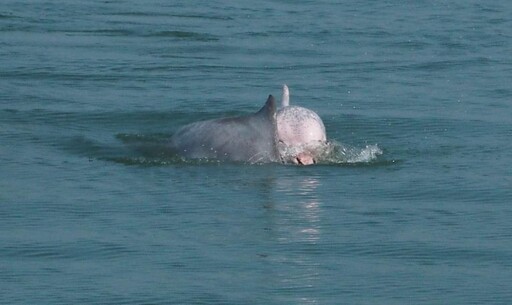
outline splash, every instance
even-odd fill
[[[347,164],[370,163],[376,160],[378,156],[383,154],[382,150],[376,145],[367,145],[363,148],[359,148],[340,143],[332,141],[325,144],[323,151],[319,155],[318,159],[318,163],[325,164]]]
[[[290,161],[301,152],[307,152],[311,155],[315,156],[316,163],[323,164],[347,164],[370,163],[376,160],[383,152],[377,145],[368,145],[363,148],[359,148],[339,143],[335,141],[329,141],[325,143],[308,144],[299,146],[287,146],[282,143],[279,143],[279,150],[284,163],[294,163]]]

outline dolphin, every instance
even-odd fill
[[[285,84],[283,88],[281,104],[281,108],[277,113],[276,119],[280,154],[284,162],[291,162],[297,164],[307,165],[315,163],[318,154],[325,146],[327,142],[325,127],[321,118],[313,110],[298,106],[290,105],[290,95],[288,86]]]
[[[254,163],[281,162],[277,144],[278,140],[277,134],[276,105],[274,97],[270,94],[265,104],[257,113],[243,116],[202,121],[189,124],[184,126],[171,136],[169,144],[171,150],[184,157],[195,159],[214,159],[224,161],[236,161]]]

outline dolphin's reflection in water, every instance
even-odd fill
[[[304,221],[302,229],[298,232],[302,233],[304,240],[313,243],[317,242],[320,236],[320,202],[316,191],[319,185],[319,180],[313,177],[308,177],[300,182],[300,190],[299,194],[304,195],[304,200],[299,203],[300,209],[303,215]]]
[[[275,230],[282,233],[278,238],[282,242],[297,242],[306,241],[312,243],[316,242],[320,237],[321,230],[320,226],[321,220],[321,203],[318,194],[318,188],[321,182],[315,177],[303,177],[300,181],[295,177],[290,177],[290,179],[284,179],[276,180],[276,184],[278,195],[277,201],[273,206],[277,212],[284,212],[279,213],[280,217],[276,218]]]
[[[295,172],[292,176],[275,180],[276,196],[273,206],[269,212],[271,216],[273,234],[268,236],[273,240],[274,248],[278,251],[272,251],[268,258],[271,266],[271,278],[267,278],[272,284],[271,290],[278,295],[285,293],[297,304],[305,304],[318,303],[319,300],[314,297],[313,291],[321,288],[322,270],[319,255],[323,251],[322,238],[322,203],[320,195],[321,181],[316,176],[297,177]]]

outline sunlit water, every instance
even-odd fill
[[[475,1],[389,2],[193,1],[174,3],[167,1],[6,1],[0,7],[0,304],[509,304],[512,299],[512,170],[512,61],[512,5],[507,1]],[[194,121],[253,113],[262,107],[269,93],[278,97],[283,83],[290,85],[293,104],[315,110],[323,118],[329,142],[321,163],[306,167],[277,164],[222,163],[210,160],[186,160],[165,150],[165,142],[179,127]]]

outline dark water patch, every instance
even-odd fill
[[[246,32],[242,33],[238,33],[237,36],[244,37],[248,36],[249,37],[269,37],[270,35],[270,33],[266,32]]]
[[[64,124],[73,122],[77,122],[83,114],[70,112],[59,112],[51,111],[43,109],[36,109],[25,111],[18,110],[14,109],[1,109],[0,113],[2,112],[6,115],[2,115],[0,123],[1,122],[13,124],[28,124],[39,125],[37,124],[51,125],[52,123],[56,125]]]
[[[155,32],[145,35],[149,37],[166,38],[174,38],[182,40],[198,41],[205,42],[217,41],[219,38],[215,36],[209,34],[186,31],[161,31],[159,32]]]
[[[88,157],[90,160],[108,158],[114,158],[120,156],[125,155],[130,152],[125,146],[119,145],[105,144],[95,140],[89,139],[83,136],[77,136],[67,140],[61,140],[58,146],[65,151],[72,154],[82,156]]]
[[[110,12],[103,15],[110,16],[145,17],[172,17],[188,19],[212,20],[227,21],[233,20],[233,17],[226,15],[204,14],[188,14],[186,13],[178,14],[170,12],[160,11],[134,11],[130,12]]]
[[[12,80],[13,79],[33,81],[39,81],[42,79],[49,81],[66,82],[66,83],[83,81],[99,83],[114,82],[124,80],[133,80],[133,75],[112,72],[113,70],[107,73],[101,73],[90,71],[89,72],[83,71],[70,72],[56,71],[48,71],[48,69],[34,69],[29,71],[19,70],[4,71],[4,72],[0,74],[0,78]]]
[[[433,61],[421,63],[415,63],[401,67],[398,69],[405,70],[423,71],[430,72],[436,72],[450,70],[454,68],[458,68],[466,70],[473,68],[476,66],[489,66],[495,61],[486,57],[476,57],[474,58],[461,59],[441,60]]]
[[[152,144],[160,143],[164,142],[169,139],[170,135],[168,134],[129,134],[121,133],[114,136],[121,141],[126,144],[135,143],[133,144],[137,144],[154,143]]]
[[[88,158],[91,161],[104,161],[133,166],[134,165],[145,167],[162,166],[166,166],[192,163],[202,163],[199,161],[192,162],[184,159],[170,151],[165,143],[168,138],[165,134],[148,135],[132,134],[134,135],[120,134],[116,136],[120,141],[119,143],[109,142],[106,143],[90,139],[83,136],[77,136],[67,140],[60,140],[58,147],[68,153]],[[206,164],[206,161],[201,162]]]
[[[482,97],[488,97],[495,98],[500,100],[507,99],[512,99],[512,89],[506,88],[489,88]],[[489,105],[492,107],[498,107],[503,109],[506,111],[510,110],[509,109],[507,104],[496,102]]]
[[[234,18],[230,16],[226,15],[204,14],[172,14],[169,16],[182,18],[201,19],[212,20],[229,21],[234,20]]]
[[[95,30],[87,30],[74,32],[70,32],[68,31],[67,33],[78,33],[90,35],[105,36],[138,36],[139,33],[137,31],[125,29],[97,29]]]
[[[117,12],[114,11],[110,12],[102,13],[103,16],[116,16],[137,17],[170,17],[175,16],[171,13],[168,13],[164,11],[127,11]]]
[[[66,34],[71,35],[88,35],[95,36],[118,37],[137,37],[160,38],[173,38],[178,40],[182,40],[204,42],[209,42],[218,41],[219,38],[211,34],[187,31],[172,30],[156,31],[149,31],[130,29],[117,29],[95,29],[91,30],[71,31],[66,31]]]
[[[0,19],[8,19],[21,18],[19,17],[18,16],[13,14],[14,13],[0,13]]]
[[[477,67],[488,67],[499,63],[498,59],[493,59],[489,57],[480,57],[460,58],[455,58],[451,59],[426,61],[401,59],[389,59],[385,61],[377,61],[371,60],[363,61],[359,60],[356,62],[344,65],[342,69],[348,73],[353,73],[358,74],[362,72],[391,72],[395,73],[400,72],[413,72],[417,73],[426,72],[430,73],[435,72],[443,72],[456,70],[471,70]],[[333,71],[340,71],[338,65],[328,64],[322,64],[327,68],[336,70]],[[406,47],[408,44],[402,44],[402,47]],[[311,67],[312,69],[319,66]],[[301,66],[292,68],[300,68]]]
[[[191,60],[214,60],[218,58],[214,55],[206,54],[207,53],[196,52],[199,54],[195,55],[191,55],[194,53],[181,53],[181,52],[173,54],[170,54],[166,52],[158,51],[157,51],[150,53],[161,58],[170,58],[174,59]],[[163,67],[166,71],[170,69],[167,65],[166,67]]]
[[[400,260],[404,263],[415,263],[425,265],[446,264],[453,266],[464,265],[468,263],[482,265],[497,265],[512,266],[508,259],[508,253],[496,251],[496,249],[488,250],[482,248],[462,247],[451,246],[440,244],[421,242],[414,242],[399,242],[381,243],[372,245],[359,243],[350,243],[344,244],[344,248],[349,256],[358,255],[377,257]]]
[[[203,112],[195,113],[175,111],[144,111],[134,112],[96,111],[82,112],[56,111],[45,109],[17,110],[10,108],[0,110],[0,123],[19,125],[31,125],[35,126],[39,125],[49,127],[64,127],[83,126],[93,130],[103,127],[107,127],[113,130],[127,128],[134,129],[153,128],[160,131],[171,130],[194,120],[214,118],[219,116],[219,114]],[[120,133],[118,137],[122,140],[138,136],[133,134],[129,135]],[[235,115],[240,112],[227,113]],[[155,133],[153,136],[164,135]]]
[[[412,112],[397,110],[387,112],[381,111],[381,115],[376,116],[371,112],[360,114],[351,113],[351,110],[346,110],[344,114],[332,116],[326,115],[324,119],[328,134],[340,134],[342,142],[345,137],[351,137],[352,134],[360,136],[374,136],[378,139],[386,140],[393,139],[404,139],[409,138],[418,140],[427,135],[437,135],[447,139],[453,139],[458,137],[459,132],[470,130],[473,137],[480,137],[488,135],[491,129],[495,135],[507,134],[510,130],[510,124],[504,121],[496,120],[496,118],[484,116],[480,117],[454,117],[442,114],[435,116],[418,111]]]
[[[75,260],[92,259],[113,259],[124,256],[129,256],[134,254],[138,251],[129,248],[125,245],[119,243],[107,242],[103,242],[92,240],[81,240],[73,242],[65,242],[59,243],[55,242],[39,243],[21,243],[14,245],[5,245],[0,252],[0,257],[9,258],[42,259],[50,259],[54,260],[69,259]]]
[[[415,40],[409,39],[411,40],[399,41],[394,41],[385,43],[383,44],[389,47],[395,48],[399,48],[405,50],[416,50],[414,51],[424,50],[431,46],[431,43],[419,40]]]

